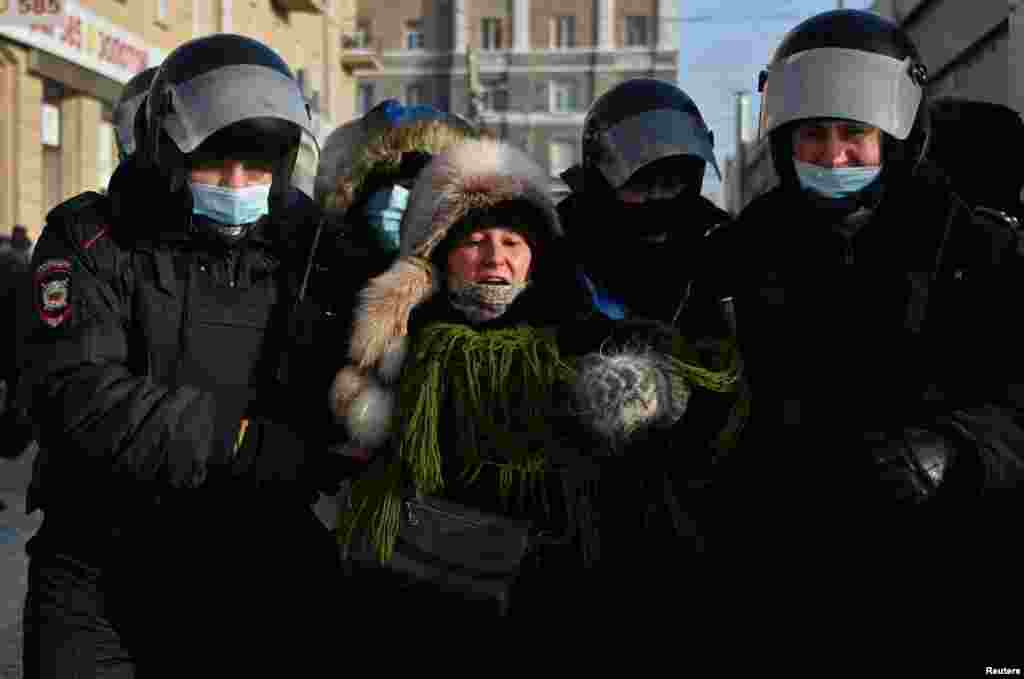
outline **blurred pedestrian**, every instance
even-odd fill
[[[10,243],[11,251],[17,255],[27,264],[30,259],[34,244],[28,234],[27,228],[23,225],[15,225],[11,232]]]
[[[19,347],[21,338],[26,331],[30,311],[26,308],[31,278],[27,251],[32,247],[23,226],[14,228],[14,234],[0,250],[0,312],[6,320],[0,331],[0,458],[14,459],[21,456],[31,445],[33,438],[33,429],[24,406],[18,399],[18,387],[20,370]]]

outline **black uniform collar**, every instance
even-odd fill
[[[946,184],[929,175],[916,174],[899,182],[887,184],[886,189],[872,196],[873,200],[849,201],[841,206],[834,201],[829,205],[808,199],[807,192],[797,187],[778,187],[753,202],[743,211],[740,221],[769,239],[789,241],[794,249],[813,259],[817,250],[813,244],[842,238],[864,244],[870,241],[869,250],[907,270],[923,271],[932,269],[954,206],[951,192]]]

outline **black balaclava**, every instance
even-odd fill
[[[653,198],[637,204],[623,202],[598,171],[589,172],[587,181],[605,185],[604,190],[594,191],[588,185],[587,194],[595,197],[588,210],[587,237],[577,242],[588,278],[605,293],[625,304],[631,313],[663,314],[668,303],[681,297],[680,285],[662,285],[656,281],[677,280],[676,272],[687,266],[681,259],[697,239],[702,238],[709,225],[704,217],[707,209],[700,195],[705,164],[701,159],[690,156],[678,156],[657,161],[646,166],[634,175],[638,185],[657,183],[661,179],[683,183],[684,189],[670,199]],[[632,178],[627,187],[634,185]]]

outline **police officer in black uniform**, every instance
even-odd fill
[[[827,601],[843,581],[949,594],[949,585],[966,574],[944,581],[939,566],[985,531],[1022,477],[1020,432],[1004,399],[1007,383],[1015,379],[1011,302],[1021,269],[1011,225],[966,206],[922,159],[930,133],[924,89],[928,74],[915,47],[902,30],[884,18],[865,11],[835,10],[809,18],[786,35],[761,79],[762,103],[761,134],[768,137],[780,184],[748,205],[733,224],[712,235],[716,298],[734,297],[739,343],[753,394],[751,416],[738,449],[719,480],[722,525],[710,547],[732,563],[759,562],[750,582],[773,585],[761,590],[808,595],[821,580],[830,580]]]
[[[623,81],[598,98],[587,112],[582,135],[582,162],[561,174],[571,192],[557,208],[580,259],[597,307],[614,318],[641,317],[677,324],[687,298],[695,269],[704,260],[700,253],[707,234],[729,220],[729,215],[700,194],[708,166],[720,177],[713,150],[713,136],[692,98],[673,84],[655,79],[640,78]]]
[[[236,676],[255,666],[269,672],[276,662],[318,665],[335,632],[315,615],[317,605],[331,610],[341,584],[334,540],[310,509],[318,491],[333,492],[338,485],[324,443],[329,420],[324,395],[334,370],[306,346],[296,348],[293,318],[317,224],[309,204],[318,147],[310,130],[311,116],[292,73],[278,55],[258,41],[236,35],[211,35],[179,46],[162,63],[147,94],[145,143],[117,169],[107,196],[86,192],[51,210],[32,264],[34,324],[28,343],[27,389],[42,448],[30,490],[28,510],[43,509],[43,526],[29,544],[29,586],[25,610],[25,677],[208,675],[223,661]]]
[[[653,321],[673,327],[701,351],[700,363],[716,371],[739,373],[726,316],[718,300],[692,296],[692,282],[704,264],[708,235],[729,221],[731,216],[700,194],[708,167],[720,176],[713,150],[714,138],[694,101],[675,84],[656,79],[640,78],[623,81],[599,97],[587,111],[582,134],[582,162],[560,175],[572,192],[557,206],[572,249],[582,267],[581,274],[597,309],[610,318],[643,323]],[[715,458],[731,446],[743,418],[742,380],[737,379],[719,391],[697,389],[683,418],[676,424],[671,446],[647,450],[624,463],[625,468],[639,469],[639,458],[661,459],[670,469],[671,484],[662,483],[626,504],[642,507],[662,500],[675,516],[676,551],[683,563],[674,572],[693,567],[693,554],[703,552],[704,494]],[[663,596],[669,583],[661,582]],[[702,442],[695,450],[692,441]]]

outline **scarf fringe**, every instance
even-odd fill
[[[433,495],[445,489],[440,441],[444,403],[450,399],[456,410],[455,452],[461,457],[460,481],[468,485],[477,481],[486,465],[498,467],[498,496],[506,508],[514,497],[522,509],[534,502],[551,511],[546,489],[547,450],[556,441],[549,422],[555,387],[560,383],[569,383],[576,377],[573,367],[561,358],[553,332],[524,327],[481,332],[460,324],[436,323],[421,330],[412,348],[411,359],[399,384],[399,439],[392,460],[353,483],[352,508],[342,508],[337,537],[346,550],[364,534],[378,559],[387,560],[391,557],[401,518],[402,491],[410,487],[422,495]]]

